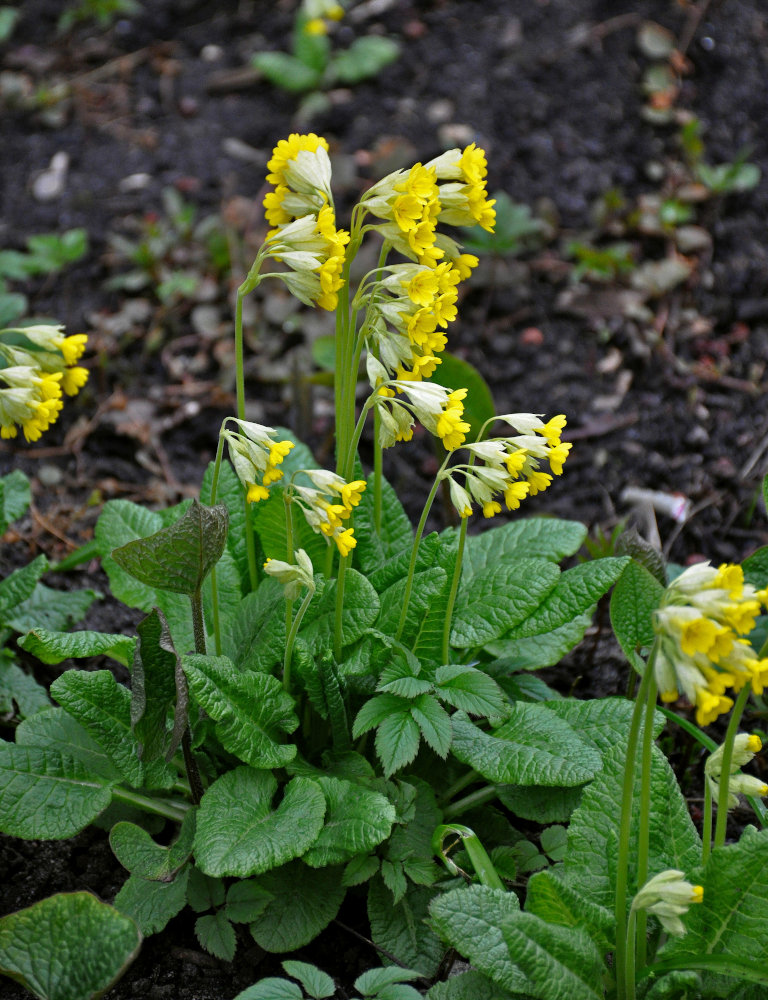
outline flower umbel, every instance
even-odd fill
[[[237,426],[238,431],[222,430],[222,437],[227,441],[230,457],[238,477],[247,491],[246,498],[249,503],[257,502],[270,496],[268,487],[283,477],[283,471],[278,468],[295,444],[289,440],[275,441],[277,430],[253,422],[231,418]]]
[[[316,532],[324,535],[335,542],[341,555],[346,556],[357,544],[353,530],[347,524],[367,485],[363,480],[348,482],[334,473],[318,469],[302,470],[314,485],[309,487],[292,483],[291,499],[298,504],[311,528]]]
[[[631,911],[645,910],[656,915],[667,933],[677,936],[684,936],[687,930],[680,917],[686,913],[691,905],[703,902],[703,887],[686,882],[683,871],[668,870],[660,873],[646,882],[633,899]]]
[[[758,778],[741,773],[740,768],[751,761],[762,748],[762,743],[759,737],[753,734],[737,734],[734,740],[728,784],[728,798],[727,807],[729,811],[738,805],[738,795],[763,796],[768,795],[768,786]],[[720,745],[708,758],[705,765],[705,776],[715,803],[719,803],[720,780],[722,772],[723,745]]]

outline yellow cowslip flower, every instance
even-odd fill
[[[469,424],[463,420],[463,402],[468,390],[464,388],[453,391],[449,394],[445,408],[438,417],[436,423],[436,433],[441,439],[447,451],[452,451],[462,445],[468,432],[471,428]]]
[[[366,483],[360,480],[347,483],[343,478],[325,470],[313,469],[302,471],[314,485],[309,487],[293,483],[291,487],[291,499],[299,505],[308,523],[313,530],[333,540],[342,556],[346,556],[357,543],[352,528],[345,526],[366,487]]]
[[[327,24],[320,18],[314,18],[307,21],[304,25],[304,33],[311,35],[323,35],[327,34]]]
[[[663,701],[675,701],[681,690],[695,707],[698,725],[707,725],[732,708],[733,700],[726,693],[729,688],[737,692],[749,683],[754,693],[761,693],[768,678],[768,659],[760,659],[744,636],[754,627],[755,620],[768,595],[745,583],[741,567],[724,565],[716,569],[706,562],[688,568],[668,586],[659,608],[654,613],[654,628],[658,637],[657,653],[654,662],[655,675]]]
[[[62,393],[61,383],[63,372],[46,372],[32,364],[21,365],[10,365],[0,370],[0,391],[0,437],[7,439],[16,438],[20,426],[27,442],[35,442],[55,422],[62,407],[61,397]],[[34,361],[35,357],[31,352],[13,351],[17,355],[22,354]]]
[[[768,795],[768,786],[758,778],[744,774],[738,769],[753,760],[755,755],[762,749],[762,743],[758,735],[742,734],[735,735],[733,746],[729,776],[727,810],[737,807],[739,794],[762,797]],[[708,758],[705,764],[705,775],[714,802],[719,804],[720,781],[722,772],[723,745],[720,745]]]
[[[668,870],[658,874],[647,881],[634,897],[630,911],[646,910],[656,916],[667,933],[677,936],[685,936],[686,929],[680,917],[687,913],[689,906],[703,902],[703,887],[686,882],[682,871]]]
[[[275,441],[276,429],[253,422],[229,417],[237,427],[236,432],[225,428],[221,433],[228,445],[230,458],[236,473],[246,490],[246,499],[250,504],[269,498],[268,487],[283,477],[283,472],[278,467],[294,446],[293,441]]]
[[[467,491],[456,482],[452,477],[448,477],[449,491],[452,504],[462,518],[465,518],[472,515],[472,508],[471,499]]]

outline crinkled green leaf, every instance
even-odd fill
[[[444,942],[455,949],[479,971],[504,988],[516,993],[527,994],[530,983],[527,977],[511,960],[502,929],[508,920],[519,911],[519,901],[514,893],[479,885],[471,884],[458,889],[451,890],[437,897],[429,908],[431,924]]]
[[[650,648],[655,637],[652,621],[652,613],[659,605],[664,589],[649,571],[633,559],[625,568],[614,588],[610,603],[611,622],[616,636],[625,654],[632,663],[632,656],[642,647]]]
[[[119,634],[110,634],[88,630],[76,631],[53,631],[43,628],[35,628],[19,640],[19,645],[44,663],[57,664],[66,659],[102,655],[109,656],[125,666],[131,663],[136,642],[135,637]]]
[[[572,813],[579,803],[584,786],[576,786],[555,788],[543,786],[539,787],[534,786],[520,787],[511,785],[497,786],[497,794],[502,803],[516,816],[539,823],[558,822],[565,822],[569,820]]]
[[[4,617],[5,623],[16,631],[23,633],[39,627],[54,631],[66,629],[84,616],[94,601],[102,595],[98,592],[90,589],[74,591],[64,591],[51,588],[39,582],[29,597],[7,613]]]
[[[562,573],[556,585],[531,615],[519,623],[507,634],[506,638],[521,638],[550,632],[592,609],[599,599],[618,579],[628,562],[630,557],[607,557],[594,561],[580,564]]]
[[[18,470],[14,470],[7,475],[0,477],[0,535],[5,534],[8,526],[22,516],[29,507],[31,496],[29,481],[25,474]]]
[[[199,943],[207,952],[224,961],[231,962],[235,956],[236,946],[236,938],[234,928],[223,911],[219,910],[215,913],[198,917],[195,924],[195,934]]]
[[[188,725],[188,694],[178,655],[175,650],[166,619],[157,608],[137,625],[138,638],[132,662],[130,721],[133,732],[141,747],[140,756],[145,761],[161,757],[169,759],[173,756]],[[174,734],[169,739],[168,718],[174,712]]]
[[[418,550],[415,568],[415,572],[419,572],[437,565],[442,565],[444,552],[455,545],[453,529],[449,529],[440,535],[434,532],[421,540]],[[411,556],[411,549],[408,548],[371,573],[369,579],[375,590],[383,597],[387,589],[391,587],[406,576]]]
[[[396,818],[395,808],[387,798],[377,792],[366,789],[349,781],[323,776],[317,780],[326,799],[327,807],[324,824],[315,841],[303,856],[303,861],[313,867],[322,867],[346,862],[356,855],[371,851],[388,837]]]
[[[525,906],[526,912],[532,913],[549,923],[563,927],[582,928],[588,930],[593,940],[601,945],[604,951],[611,951],[615,944],[615,916],[612,908],[595,904],[579,891],[578,884],[572,884],[561,877],[561,869],[557,867],[535,873],[528,881]]]
[[[427,1000],[513,1000],[513,995],[477,970],[471,969],[457,975],[453,975],[446,981],[435,983],[427,993]]]
[[[352,569],[348,569],[345,576],[344,597],[344,605],[342,615],[342,646],[350,645],[362,636],[368,627],[373,625],[379,613],[379,596],[365,576]],[[315,597],[305,615],[299,634],[312,648],[323,648],[332,645],[335,625],[336,580],[327,585],[319,596]]]
[[[587,528],[579,522],[550,518],[534,517],[509,522],[477,535],[467,537],[462,567],[462,576],[468,578],[487,567],[503,562],[511,562],[526,558],[537,558],[558,561],[577,552],[587,534]]]
[[[268,674],[237,671],[226,657],[190,655],[182,657],[182,663],[192,693],[197,702],[217,723],[217,737],[225,748],[253,767],[273,768],[283,766],[295,756],[296,745],[282,743],[282,734],[292,732],[299,723],[294,713],[294,701],[283,690],[280,681]]]
[[[98,744],[106,751],[125,779],[133,786],[140,787],[144,779],[144,769],[139,758],[138,744],[131,730],[130,711],[131,696],[127,688],[119,684],[108,670],[92,671],[70,670],[61,675],[51,686],[51,694],[86,730]]]
[[[472,715],[500,718],[507,713],[507,702],[502,691],[493,679],[484,672],[466,664],[447,664],[439,667],[435,674],[435,693],[439,699],[458,709]]]
[[[110,846],[117,859],[127,870],[143,879],[154,881],[171,881],[175,874],[186,862],[191,854],[195,831],[195,810],[190,810],[184,818],[177,838],[170,846],[164,846],[156,843],[144,828],[129,822],[118,822],[110,832]]]
[[[577,732],[543,705],[518,702],[511,707],[509,719],[492,733],[486,733],[471,723],[464,713],[458,712],[453,715],[453,753],[459,761],[472,767],[490,781],[518,785],[575,786],[590,780],[601,767],[601,759],[598,753],[580,739]]]
[[[452,621],[451,645],[458,648],[477,646],[497,639],[529,618],[539,607],[556,584],[560,575],[559,567],[545,559],[524,558],[511,562],[501,561],[479,568],[461,583]]]
[[[32,676],[24,671],[10,656],[2,655],[0,659],[0,715],[12,716],[18,713],[19,717],[23,719],[50,707],[51,703],[45,688],[38,684]]]
[[[70,714],[61,708],[52,706],[45,711],[37,713],[32,717],[23,721],[16,729],[16,745],[56,750],[79,761],[91,775],[105,779],[106,784],[114,784],[121,781],[122,775],[107,753]]]
[[[278,783],[270,772],[239,767],[218,778],[204,794],[198,813],[195,843],[195,855],[200,868],[209,875],[245,877],[266,872],[302,855],[316,840],[322,828],[326,807],[326,800],[318,783],[309,778],[293,778],[286,787],[284,796],[276,810],[271,805]]]
[[[223,638],[223,651],[241,671],[268,671],[276,664],[282,663],[286,640],[285,609],[285,595],[282,585],[272,576],[261,581],[256,590],[245,597],[239,604],[231,619]]]
[[[308,963],[294,960],[287,960],[281,963],[286,974],[298,980],[303,986],[305,993],[316,1000],[323,1000],[334,995],[336,991],[333,979],[315,966]]]
[[[404,898],[394,905],[392,895],[379,876],[370,882],[368,896],[368,912],[372,937],[376,945],[384,949],[407,968],[415,970],[427,977],[434,975],[444,951],[440,941],[426,921],[429,904],[434,896],[434,891],[418,886],[410,885]]]
[[[413,543],[413,529],[410,521],[395,490],[384,478],[381,482],[382,498],[382,518],[379,532],[375,531],[374,512],[374,488],[375,478],[372,472],[367,479],[367,488],[362,495],[360,502],[354,513],[354,529],[357,545],[354,551],[355,564],[367,576],[406,549],[410,552],[410,548]]]
[[[0,581],[0,620],[4,621],[16,611],[17,607],[31,595],[37,583],[48,568],[48,561],[45,554],[41,554],[25,566],[13,571]]]
[[[22,984],[44,1000],[88,1000],[101,995],[117,980],[138,954],[141,942],[141,935],[134,921],[87,892],[57,894],[24,909],[0,918],[0,971]]]
[[[79,760],[65,752],[33,746],[22,746],[0,742],[0,832],[26,839],[65,839],[77,833],[94,820],[111,802],[111,785],[116,783],[94,774]]]
[[[401,636],[402,642],[411,648],[415,648],[419,641],[424,641],[423,634],[433,607],[438,601],[446,586],[447,575],[443,569],[436,566],[415,573],[406,619]],[[382,594],[381,614],[376,628],[385,633],[395,635],[398,626],[405,594],[406,578],[402,577]],[[441,619],[441,626],[444,621],[444,613]]]
[[[336,917],[346,892],[340,881],[340,870],[334,867],[315,869],[309,868],[300,862],[294,862],[260,876],[256,881],[261,888],[272,894],[273,898],[261,916],[250,925],[250,931],[255,941],[265,950],[272,953],[280,953],[292,951],[310,942]]]
[[[199,591],[205,578],[220,558],[226,544],[228,525],[228,515],[225,505],[207,507],[195,500],[180,519],[149,536],[129,542],[112,551],[112,558],[121,568],[150,588],[188,595]]]
[[[563,927],[548,923],[533,914],[520,912],[512,915],[502,924],[501,931],[508,948],[511,960],[528,978],[531,993],[541,1000],[604,1000],[605,993],[602,982],[605,969],[602,956],[586,931],[580,928]]]
[[[148,881],[137,875],[130,875],[115,897],[114,905],[118,910],[134,920],[145,936],[156,934],[163,930],[171,919],[181,912],[187,901],[186,893],[190,869],[188,867],[181,870],[171,882]]]
[[[499,663],[505,672],[538,669],[556,664],[581,641],[592,622],[592,614],[578,616],[548,633],[517,639],[504,638],[485,644],[486,651],[499,658]]]

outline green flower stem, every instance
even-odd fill
[[[283,690],[290,695],[292,653],[295,640],[299,630],[304,615],[310,604],[315,592],[314,586],[308,590],[304,598],[294,619],[287,637],[284,659],[283,672]]]
[[[378,408],[374,408],[374,463],[373,467],[374,475],[374,499],[373,503],[374,527],[377,536],[381,536],[383,483],[383,449],[380,442],[380,416]]]
[[[158,815],[176,822],[182,822],[190,807],[190,803],[178,802],[172,802],[167,800],[153,798],[118,786],[112,788],[112,795],[114,799],[152,814]]]
[[[437,474],[427,499],[417,528],[411,555],[407,576],[402,608],[395,639],[399,640],[406,622],[407,612],[411,594],[415,569],[420,542],[428,516],[435,498],[444,471],[453,452],[449,452]]]
[[[236,403],[237,419],[245,420],[244,351],[243,342],[243,298],[251,289],[247,280],[237,290],[235,315]],[[250,584],[252,590],[256,589],[258,578],[255,553],[255,544],[253,528],[248,501],[244,497],[244,523],[246,550]]]
[[[497,789],[495,785],[491,785],[474,791],[463,798],[446,806],[443,811],[444,818],[447,820],[453,820],[458,816],[477,806],[484,804],[497,796]]]
[[[742,688],[738,695],[730,717],[723,745],[722,766],[719,784],[717,816],[715,828],[714,843],[715,848],[723,846],[725,842],[728,808],[727,809],[731,763],[735,738],[747,700],[751,692],[751,686],[748,682]]]
[[[219,607],[216,569],[215,564],[210,570],[212,600],[211,605],[214,640],[216,655],[222,655],[221,633]],[[222,423],[219,434],[217,450],[211,482],[211,504],[215,505],[216,501],[219,475],[223,454],[224,439],[221,432],[226,422],[226,418]]]
[[[655,641],[645,668],[634,705],[627,742],[627,751],[623,780],[617,864],[615,903],[616,947],[614,958],[617,986],[617,1000],[627,1000],[627,955],[626,951],[627,933],[627,881],[632,821],[632,805],[635,777],[635,764],[640,727],[646,703],[646,698],[653,674],[653,666],[659,641]]]
[[[342,641],[343,607],[344,588],[346,572],[350,560],[349,556],[340,556],[339,561],[336,583],[337,590],[336,595],[334,629],[334,655],[337,662],[341,662]]]
[[[202,797],[203,787],[199,771],[192,751],[190,727],[188,723],[182,737],[182,749],[187,775],[191,790],[193,804],[198,805]],[[206,639],[201,590],[198,588],[190,597],[192,612],[195,652],[200,655],[206,655]]]
[[[640,816],[638,834],[637,863],[637,886],[642,887],[648,879],[651,800],[651,780],[654,714],[657,695],[657,684],[652,673],[646,696],[641,763]],[[636,927],[636,937],[637,965],[641,968],[646,966],[647,943],[646,931],[647,925],[647,914],[644,909],[637,914]],[[634,989],[634,970],[631,979]],[[627,961],[632,957],[628,950]],[[630,980],[628,973],[628,989]]]
[[[473,783],[481,778],[477,771],[472,770],[456,781],[439,799],[443,802],[449,802],[460,792]]]
[[[705,774],[704,793],[703,821],[702,830],[702,865],[706,864],[710,856],[712,844],[713,808],[713,803],[712,794],[708,778]]]
[[[291,500],[287,493],[283,493],[284,506],[286,525],[286,561],[292,564],[294,560],[293,537],[293,529],[292,506]],[[286,637],[290,634],[292,626],[293,610],[293,602],[286,595],[285,611]],[[288,658],[287,665],[287,670],[290,671],[290,661]],[[288,652],[286,648],[286,657],[288,657]]]
[[[451,586],[445,613],[442,642],[442,664],[448,664],[450,656],[450,635],[453,613],[460,582],[464,550],[467,532],[468,518],[463,516],[460,527],[458,547]]]
[[[359,248],[362,237],[353,235],[347,248],[342,275],[342,285],[339,291],[336,312],[336,346],[335,405],[337,453],[337,474],[343,476],[344,472],[343,464],[346,460],[354,424],[356,370],[352,370],[355,360],[353,323],[350,316],[349,277],[351,263]]]
[[[627,924],[625,953],[626,957],[625,969],[626,973],[626,1000],[636,1000],[636,971],[635,956],[640,922],[645,928],[646,920],[637,921],[638,916],[647,917],[645,911],[640,911],[640,915],[631,907]],[[643,883],[638,882],[638,887]]]

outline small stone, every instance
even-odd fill
[[[52,487],[58,485],[63,480],[63,472],[58,466],[48,463],[40,464],[38,471],[38,478],[41,484],[46,487]]]
[[[61,151],[54,154],[47,169],[37,174],[32,183],[32,194],[40,202],[50,201],[60,197],[64,190],[70,161],[69,156],[66,152]]]
[[[152,178],[150,174],[142,172],[138,172],[127,176],[121,179],[117,186],[122,193],[127,193],[144,190],[151,184]]]
[[[535,327],[528,327],[523,330],[520,335],[520,343],[526,346],[541,346],[544,342],[544,336],[541,330]]]
[[[223,58],[224,52],[223,48],[216,44],[207,44],[201,49],[200,56],[203,61],[209,63],[217,62]]]

